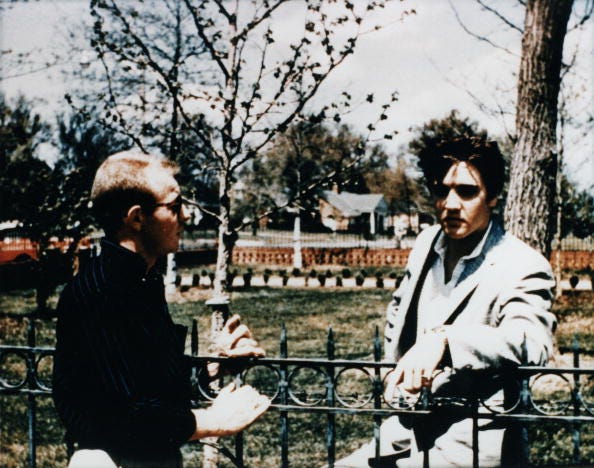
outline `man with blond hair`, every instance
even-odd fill
[[[184,354],[186,327],[173,323],[166,304],[162,277],[155,267],[158,259],[177,250],[183,228],[189,217],[175,175],[178,168],[168,160],[133,151],[126,151],[107,158],[97,171],[91,193],[94,213],[105,233],[100,252],[63,290],[58,306],[57,342],[54,362],[53,395],[57,411],[66,427],[66,438],[78,446],[70,466],[120,466],[125,468],[182,467],[180,446],[189,440],[230,435],[243,430],[266,410],[270,402],[251,387],[225,387],[208,409],[191,409],[190,400],[192,394],[189,362]],[[239,323],[239,316],[234,316],[226,324],[221,337],[221,354],[261,357],[264,353],[246,326]]]

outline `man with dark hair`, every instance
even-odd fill
[[[180,447],[186,441],[233,434],[245,428],[265,411],[270,402],[251,387],[225,387],[209,408],[197,410],[190,407],[191,387],[189,362],[184,354],[186,327],[174,324],[167,309],[162,277],[155,269],[156,259],[177,250],[183,226],[189,218],[174,175],[177,168],[168,161],[149,155],[128,151],[111,156],[98,168],[91,194],[95,212],[106,234],[100,253],[63,290],[58,306],[57,342],[54,360],[53,393],[56,408],[67,430],[66,438],[77,444],[77,450],[70,463],[70,467],[82,467],[165,468],[182,467]],[[221,355],[260,356],[264,354],[245,325],[240,325],[238,315],[227,322],[219,341]]]
[[[515,237],[504,232],[499,222],[491,214],[504,183],[505,163],[496,143],[479,138],[458,138],[427,148],[419,156],[426,183],[433,197],[439,225],[428,228],[419,235],[409,257],[405,275],[388,308],[385,332],[385,359],[397,363],[395,370],[386,377],[385,400],[390,401],[405,392],[416,394],[424,387],[429,387],[434,396],[462,397],[478,394],[489,408],[500,407],[510,395],[492,371],[516,365],[545,365],[553,350],[552,334],[557,322],[550,311],[553,297],[554,279],[549,263],[543,256]],[[380,452],[385,456],[393,447],[410,448],[410,456],[397,461],[397,466],[423,466],[425,452],[431,466],[471,466],[473,461],[472,439],[472,421],[450,412],[436,410],[431,416],[412,420],[410,433],[396,418],[389,418],[382,426]],[[485,419],[479,421],[479,466],[495,466],[512,463],[514,454],[512,428],[504,435],[504,430]],[[372,443],[334,465],[338,467],[368,466],[375,450]],[[394,455],[383,459],[394,464]]]

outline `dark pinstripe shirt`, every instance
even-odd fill
[[[100,257],[95,258],[65,287],[58,305],[57,342],[54,362],[53,395],[56,408],[67,430],[67,437],[85,448],[101,448],[113,454],[135,455],[176,451],[195,431],[195,420],[190,410],[191,389],[188,362],[184,354],[185,328],[172,322],[165,300],[162,277],[155,271],[146,272],[146,264],[140,256],[116,244],[103,240]]]

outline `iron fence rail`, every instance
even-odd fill
[[[322,358],[303,358],[289,356],[287,335],[284,326],[281,331],[279,357],[255,359],[232,358],[233,367],[242,369],[224,378],[252,385],[273,400],[271,410],[279,413],[281,467],[290,467],[290,418],[292,414],[305,413],[325,414],[327,418],[325,439],[327,464],[332,468],[336,460],[336,416],[340,414],[358,415],[373,418],[373,436],[376,446],[374,466],[382,466],[379,450],[380,424],[385,417],[403,415],[418,418],[427,417],[438,408],[448,407],[473,420],[473,465],[478,467],[478,421],[487,419],[507,424],[520,424],[524,434],[523,459],[528,462],[527,428],[529,424],[552,422],[568,425],[572,433],[573,454],[572,463],[578,466],[581,462],[583,427],[594,423],[594,368],[581,368],[579,345],[573,342],[573,367],[557,368],[530,366],[507,369],[504,373],[518,384],[517,400],[510,403],[504,410],[492,408],[478,397],[452,398],[436,398],[426,388],[418,395],[403,394],[391,401],[386,401],[383,395],[385,373],[394,368],[395,363],[381,361],[381,342],[377,331],[374,339],[372,360],[339,359],[335,355],[335,345],[332,330],[328,332],[326,356]],[[0,397],[25,396],[27,400],[28,444],[28,465],[33,468],[37,465],[37,398],[51,395],[50,371],[54,348],[35,345],[35,320],[29,320],[28,341],[27,346],[0,346]],[[199,355],[197,328],[195,321],[191,335],[191,359],[195,394],[194,406],[206,405],[215,396],[208,386],[200,385],[207,380],[200,378],[207,362],[229,364],[230,358]],[[235,439],[234,455],[228,455],[237,466],[244,467],[244,438],[240,435]]]

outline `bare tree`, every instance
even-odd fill
[[[146,132],[139,131],[139,123],[132,121],[134,114],[126,114],[131,102],[145,106],[149,121],[166,118],[164,113],[149,110],[152,95],[162,93],[169,108],[170,148],[175,148],[174,140],[180,131],[190,135],[202,145],[209,158],[205,168],[216,175],[218,190],[218,212],[204,210],[219,220],[218,250],[214,289],[215,297],[225,295],[232,248],[240,230],[254,221],[248,218],[234,224],[232,217],[232,188],[241,169],[264,153],[275,137],[313,112],[320,121],[329,118],[338,122],[351,107],[351,96],[347,93],[338,94],[330,104],[313,107],[313,100],[328,77],[352,54],[361,35],[379,28],[369,17],[374,11],[384,7],[385,1],[330,1],[292,2],[285,0],[221,1],[172,0],[136,2],[119,2],[115,0],[91,0],[91,7],[94,23],[92,43],[97,53],[108,84],[103,100],[105,124],[118,126],[142,148],[150,146],[151,142]],[[292,34],[275,26],[275,20],[288,16],[300,19],[291,21]],[[123,72],[130,77],[137,77],[137,87],[129,78],[124,89],[115,83]],[[380,107],[378,121],[386,119],[389,106],[397,99],[394,93],[390,102]],[[169,30],[159,23],[159,15],[166,18]],[[367,139],[371,139],[376,122],[371,122]],[[290,205],[293,200],[285,200],[284,205]],[[140,127],[146,129],[146,121]]]

